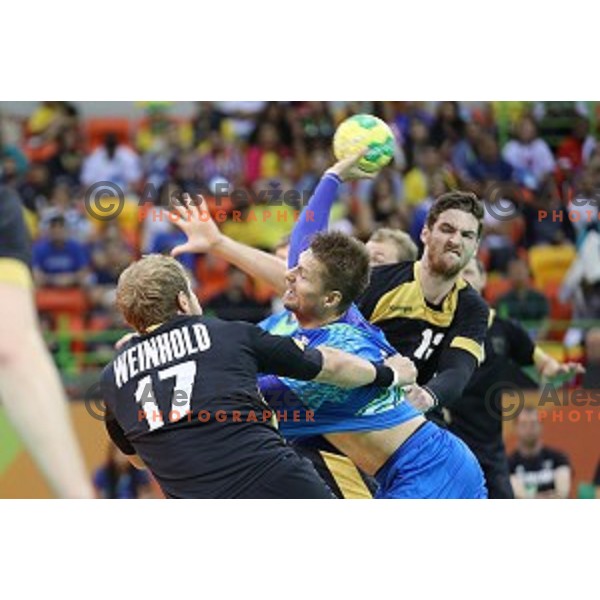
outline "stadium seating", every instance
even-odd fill
[[[511,290],[511,282],[505,278],[491,274],[483,293],[484,298],[490,305],[494,306],[498,298]]]
[[[553,282],[561,282],[577,254],[574,246],[567,244],[553,246],[545,245],[532,247],[529,251],[529,262],[535,284],[540,289],[544,289],[547,284]]]
[[[126,118],[116,118],[90,118],[85,121],[84,132],[87,149],[90,151],[102,144],[107,134],[112,133],[116,134],[120,143],[129,144],[131,137],[130,120]]]

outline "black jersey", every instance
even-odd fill
[[[440,355],[446,349],[458,349],[466,351],[479,362],[483,357],[483,344],[486,333],[489,309],[479,295],[464,281],[460,278],[440,306],[432,306],[424,299],[419,280],[420,262],[407,262],[376,267],[372,271],[370,284],[358,304],[361,311],[370,322],[380,327],[396,350],[413,361],[418,370],[418,383],[422,385],[430,380],[438,369]]]
[[[22,204],[17,194],[8,187],[0,186],[0,282],[7,282],[25,285],[31,285],[31,279],[29,271],[29,265],[31,257],[31,249],[30,240],[24,218]]]
[[[485,474],[489,498],[513,498],[513,492],[510,482],[509,469],[502,434],[502,395],[519,371],[519,367],[532,365],[535,347],[526,330],[518,322],[498,317],[492,311],[491,324],[484,343],[485,360],[475,371],[466,388],[460,401],[450,408],[447,414],[448,428],[466,443],[476,456]]]
[[[533,358],[535,347],[527,332],[518,322],[492,314],[492,321],[484,344],[485,360],[474,373],[464,392],[460,403],[450,409],[451,422],[450,429],[459,436],[471,447],[497,449],[503,447],[502,436],[502,408],[501,403],[502,395],[514,378],[513,373],[518,367],[534,365]]]
[[[261,372],[301,379],[313,379],[321,371],[322,357],[318,350],[303,347],[292,339],[269,334],[250,324],[197,316],[180,316],[127,344],[104,370],[102,377],[102,394],[107,406],[107,428],[114,441],[127,454],[137,453],[152,472],[167,496],[182,498],[224,498],[241,496],[264,476],[296,454],[287,445],[273,424],[272,413],[257,389],[257,374]]]

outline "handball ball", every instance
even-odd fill
[[[366,150],[367,152],[358,163],[359,168],[366,172],[373,173],[388,165],[394,156],[395,142],[393,132],[385,122],[375,116],[364,114],[360,114],[351,117],[342,122],[336,130],[333,141],[333,149],[337,160],[342,160]]]

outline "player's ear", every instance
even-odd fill
[[[185,292],[179,291],[176,297],[176,302],[178,311],[184,314],[190,314],[190,300]]]
[[[330,309],[334,309],[339,306],[342,300],[342,296],[341,292],[337,291],[332,292],[328,293],[325,299],[325,307]]]
[[[428,242],[429,236],[430,235],[430,231],[426,224],[424,225],[421,232],[420,237],[421,241],[425,246]]]

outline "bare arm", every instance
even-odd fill
[[[355,355],[325,346],[318,347],[323,357],[323,364],[320,373],[315,377],[315,381],[332,384],[345,388],[353,388],[374,383],[377,375],[377,370],[372,363]],[[410,381],[414,381],[416,376],[416,369],[412,366],[401,364],[401,371],[397,371],[393,365],[399,365],[389,358],[385,364],[396,372],[396,385],[404,385]],[[406,361],[412,365],[406,358],[398,357],[402,361]]]
[[[227,261],[252,277],[266,283],[273,288],[279,295],[285,291],[285,275],[287,268],[285,262],[276,256],[236,241],[222,234],[220,241],[211,248],[212,254]]]
[[[537,370],[541,376],[552,381],[552,379],[557,379],[567,381],[579,374],[585,373],[585,368],[579,363],[572,362],[560,363],[536,345],[533,358]]]
[[[346,388],[352,388],[373,384],[385,387],[393,385],[403,385],[414,382],[416,378],[416,369],[411,361],[399,355],[390,356],[383,364],[374,364],[367,360],[346,352],[326,346],[315,348],[306,347],[302,342],[289,337],[272,335],[253,325],[244,324],[248,332],[250,346],[257,355],[259,372],[283,376],[305,381],[313,380]],[[122,450],[127,454],[133,454],[133,447],[128,450],[123,446]],[[116,438],[111,436],[116,443]]]
[[[324,346],[318,348],[323,357],[322,369],[314,381],[333,384],[345,388],[354,388],[374,383],[377,374],[375,366],[370,362],[357,356],[349,354],[340,350]],[[406,385],[415,381],[417,372],[411,361],[399,355],[395,355],[386,360],[385,364],[396,372],[396,385]]]
[[[172,255],[177,256],[183,253],[204,253],[208,252],[225,260],[251,276],[268,284],[280,294],[286,290],[285,275],[287,268],[286,262],[270,254],[238,242],[222,234],[211,217],[206,203],[202,196],[197,196],[193,203],[187,194],[184,199],[188,206],[174,205],[172,209],[178,218],[172,220],[187,236],[188,242],[173,249]],[[335,163],[327,172],[335,176],[341,181],[375,177],[376,173],[367,173],[358,169],[358,163],[363,153]],[[305,227],[308,232],[313,233],[326,227],[329,216],[328,208],[315,227]],[[321,214],[318,210],[319,198],[316,192],[308,206],[315,213]],[[300,232],[298,228],[302,223],[302,217],[293,232]],[[292,234],[292,249],[294,246],[294,234]]]
[[[210,253],[227,261],[251,276],[268,284],[281,294],[285,289],[285,280],[286,266],[285,262],[275,256],[257,249],[238,242],[221,233],[211,216],[205,201],[201,196],[197,196],[194,205],[187,195],[188,207],[178,206],[173,206],[174,216],[170,219],[187,235],[187,242],[174,248],[171,255],[176,256],[187,252],[196,253]]]
[[[70,420],[66,400],[58,374],[39,331],[31,290],[25,287],[0,283],[0,396],[11,421],[37,464],[57,496],[71,498],[92,498],[94,495]]]

